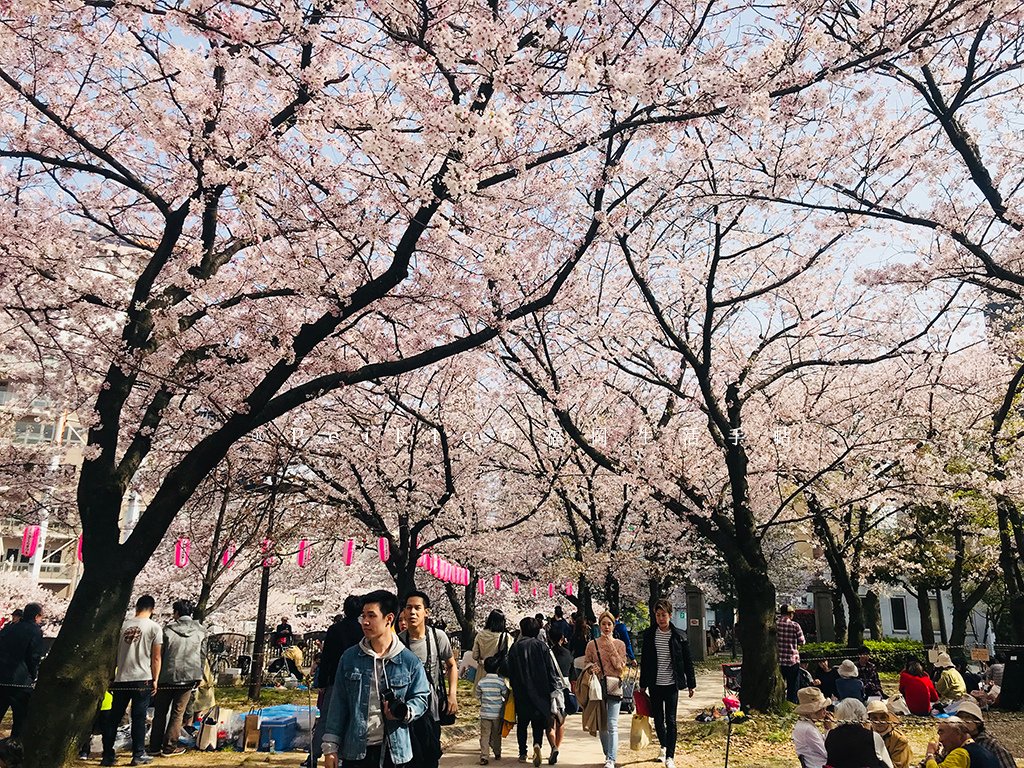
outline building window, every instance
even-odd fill
[[[10,383],[6,381],[0,381],[0,405],[7,405],[14,397]]]
[[[86,431],[80,427],[76,427],[69,425],[65,425],[62,436],[62,443],[66,445],[81,445],[85,443],[86,439]]]
[[[29,444],[52,443],[54,439],[56,427],[54,423],[38,421],[32,418],[19,420],[15,426],[14,442],[20,444]]]
[[[892,620],[892,630],[895,632],[909,632],[907,617],[905,597],[892,597],[890,600]]]

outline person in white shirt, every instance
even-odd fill
[[[792,740],[802,768],[822,768],[826,765],[827,757],[824,736],[816,723],[822,722],[827,731],[834,721],[827,709],[829,702],[817,687],[808,687],[799,690],[797,694],[799,703],[794,710],[800,716],[794,727]]]
[[[103,752],[101,766],[115,766],[114,742],[117,728],[129,704],[131,709],[132,766],[148,764],[153,760],[145,751],[146,717],[152,695],[156,693],[162,665],[163,630],[151,617],[155,607],[154,598],[145,594],[136,601],[135,617],[126,620],[122,626],[117,653],[117,668],[111,690],[112,704],[103,733]]]

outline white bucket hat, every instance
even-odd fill
[[[949,668],[954,666],[950,656],[947,652],[940,652],[937,656],[934,666],[938,668]]]
[[[806,687],[797,692],[799,704],[795,707],[795,712],[800,715],[812,715],[827,707],[830,703],[823,695],[819,688],[813,687]]]
[[[847,659],[842,662],[839,667],[838,670],[839,675],[844,678],[856,678],[859,674],[859,670],[853,661]]]

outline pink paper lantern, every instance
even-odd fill
[[[346,544],[344,550],[343,561],[346,566],[351,566],[354,556],[354,539],[349,539]]]
[[[236,552],[236,548],[234,544],[229,543],[223,550],[221,558],[222,565],[227,568],[233,566]]]
[[[567,582],[565,585],[565,594],[571,597],[574,593],[574,587],[572,582]]]
[[[553,582],[549,582],[548,589],[549,598],[553,598],[555,595],[555,585]]]
[[[500,573],[495,573],[493,581],[494,585],[494,588],[497,592],[501,587],[501,577]]]
[[[308,565],[311,554],[311,546],[306,539],[300,540],[297,556],[297,564],[303,568]]]
[[[269,539],[264,539],[261,543],[261,553],[265,556],[262,562],[262,567],[271,567],[275,564],[273,556],[266,556],[271,554],[273,549],[273,541]]]
[[[175,566],[179,568],[184,568],[189,564],[191,544],[189,538],[179,538],[176,543],[175,552]]]
[[[436,555],[431,555],[430,558],[429,569],[429,573],[436,578],[438,577],[440,564],[440,558]]]
[[[518,595],[520,591],[520,583],[517,578],[512,581],[512,587],[514,594]]]
[[[77,549],[76,555],[78,562],[83,562],[83,539],[84,537],[80,535],[78,538]]]
[[[428,562],[428,557],[425,553],[421,553],[417,560],[417,567],[421,568],[421,569],[425,568]]]
[[[385,537],[380,537],[378,541],[378,552],[381,563],[387,563],[390,558],[390,545],[388,539]]]
[[[538,595],[538,587],[534,586],[531,591],[531,593],[532,597],[536,598]]]
[[[28,526],[24,529],[21,549],[21,553],[24,557],[29,558],[33,557],[38,547],[41,535],[41,531],[40,526]]]
[[[446,561],[442,563],[442,581],[449,582],[451,578],[453,567],[451,564]]]
[[[478,591],[480,595],[485,595],[485,582],[482,578],[478,580]]]

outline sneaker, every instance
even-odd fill
[[[658,761],[664,763],[666,762],[667,749],[665,747],[661,747],[659,756]]]
[[[489,764],[489,760],[485,757],[481,757],[479,760],[479,764],[482,765],[487,765]]]
[[[605,763],[604,768],[616,768],[614,760],[608,759]]]
[[[526,763],[527,761],[527,757],[525,754],[521,754],[518,758],[518,762],[521,763]]]
[[[153,757],[148,754],[143,753],[138,755],[133,756],[132,760],[130,764],[132,766],[147,765],[153,761]]]
[[[106,757],[101,759],[100,766],[104,767],[115,766],[115,758],[111,757]]]
[[[557,764],[558,756],[558,750],[556,749],[551,751],[548,760],[548,765],[553,765]]]
[[[669,757],[667,758],[666,759],[666,768],[675,768],[674,759],[675,758]]]
[[[537,768],[541,765],[542,760],[541,751],[541,747],[535,744],[533,752],[533,765]]]
[[[78,759],[81,760],[88,760],[91,756],[91,752],[87,750],[83,750],[79,752]]]
[[[176,748],[168,749],[163,749],[159,754],[164,757],[169,756],[175,756],[185,754],[188,750],[184,747],[180,747]],[[308,758],[307,763],[306,768],[308,768]]]

